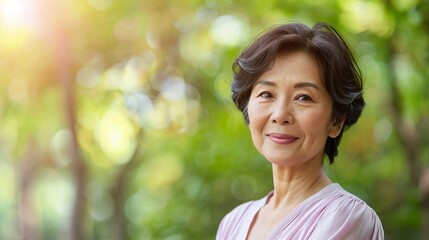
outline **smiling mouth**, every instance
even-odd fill
[[[278,144],[288,144],[293,142],[297,140],[299,138],[297,137],[285,134],[274,133],[270,133],[266,135],[269,139]]]

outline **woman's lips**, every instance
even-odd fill
[[[291,135],[278,133],[270,133],[266,135],[268,136],[267,137],[274,142],[278,144],[288,144],[293,142],[299,138]]]

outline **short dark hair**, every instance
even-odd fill
[[[328,137],[325,146],[325,152],[328,157],[331,164],[334,162],[334,158],[338,153],[338,147],[344,130],[347,129],[357,121],[360,116],[365,104],[362,90],[363,86],[362,75],[354,57],[346,43],[337,31],[331,25],[324,23],[318,23],[312,28],[300,23],[289,23],[283,25],[275,26],[262,34],[242,52],[233,64],[233,81],[231,85],[232,94],[232,98],[235,104],[244,116],[246,123],[249,123],[247,108],[250,96],[254,85],[256,81],[261,75],[272,67],[274,60],[279,52],[294,50],[305,51],[312,55],[318,63],[322,80],[328,92],[333,100],[333,111],[332,116],[334,120],[346,119],[339,135],[335,138]]]

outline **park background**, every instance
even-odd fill
[[[247,200],[261,198],[272,189],[271,166],[253,148],[246,125],[230,99],[231,65],[235,58],[259,32],[275,24],[298,21],[311,25],[319,21],[325,21],[333,25],[350,44],[364,75],[366,107],[358,123],[345,133],[335,164],[325,165],[330,177],[364,200],[376,210],[382,221],[387,239],[423,239],[429,235],[429,67],[429,2],[425,0],[302,0],[298,1],[232,0],[17,0],[0,0],[0,239],[104,239],[213,239],[221,218],[234,207]]]

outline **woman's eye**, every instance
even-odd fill
[[[271,98],[272,96],[272,94],[268,92],[261,92],[258,96],[258,97],[267,98]]]
[[[297,97],[297,100],[305,102],[312,101],[312,98],[310,96],[306,95],[301,95]]]

